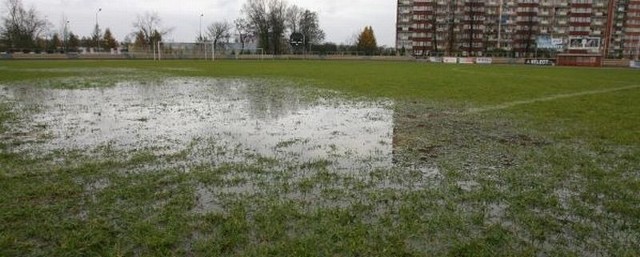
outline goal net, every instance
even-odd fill
[[[129,55],[133,58],[145,58],[157,60],[170,59],[180,59],[205,60],[226,59],[257,58],[264,59],[264,51],[259,48],[242,48],[239,44],[229,43],[220,43],[216,45],[215,50],[212,42],[191,43],[171,42],[161,42],[151,46],[138,47],[132,46],[129,49]]]

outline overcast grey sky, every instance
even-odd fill
[[[71,31],[82,36],[90,35],[95,24],[96,13],[99,8],[104,9],[98,15],[99,23],[102,28],[109,27],[118,39],[122,40],[133,31],[132,25],[137,15],[147,12],[157,12],[162,19],[164,26],[173,28],[172,32],[166,39],[178,42],[193,42],[199,32],[200,14],[204,14],[203,21],[203,31],[205,26],[215,21],[226,20],[230,22],[241,15],[240,10],[246,0],[185,0],[181,1],[169,0],[23,0],[26,8],[33,6],[57,28],[61,27],[63,14],[68,18]],[[320,24],[327,35],[326,41],[344,43],[354,34],[369,25],[373,27],[379,45],[393,46],[395,42],[395,24],[396,0],[288,0],[288,3],[318,12],[320,19]]]

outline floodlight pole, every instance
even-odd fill
[[[49,28],[46,28],[45,37],[45,53],[48,53],[49,49],[50,42],[49,41],[50,32]],[[48,17],[49,16],[45,15],[45,22],[48,23]]]
[[[96,13],[96,42],[96,49],[98,52],[100,47],[99,44],[100,40],[99,29],[99,24],[98,15],[102,10],[102,8],[99,8]]]
[[[69,34],[68,27],[70,22],[71,21],[67,20],[64,25],[64,36],[63,34],[64,40],[64,51],[66,55],[68,51],[68,44],[69,38],[68,40]]]
[[[99,8],[96,13],[96,25],[100,24],[99,23],[98,16],[99,14],[102,10],[102,8]]]
[[[204,14],[201,14],[200,17],[199,33],[199,40],[202,42],[204,42],[202,35],[202,22]]]

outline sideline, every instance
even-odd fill
[[[542,102],[552,101],[560,99],[570,98],[582,96],[602,94],[614,92],[627,90],[636,89],[640,88],[640,85],[629,86],[609,89],[587,91],[565,94],[560,94],[546,97],[538,98],[527,100],[523,100],[504,103],[499,105],[479,108],[471,108],[461,114],[472,114],[485,112],[489,111],[500,110],[511,108],[516,106]]]

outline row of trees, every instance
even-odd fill
[[[302,33],[304,41],[304,48],[309,49],[313,44],[323,49],[329,46],[338,46],[334,44],[321,44],[325,37],[324,31],[320,28],[318,14],[315,12],[293,5],[288,5],[286,1],[280,0],[249,0],[243,5],[242,12],[246,17],[235,20],[236,28],[240,35],[239,38],[244,47],[244,37],[252,35],[258,37],[259,47],[272,54],[280,54],[288,48],[283,43],[286,34]],[[382,52],[378,49],[376,39],[372,27],[368,26],[357,37],[356,42],[353,42],[357,51],[370,55]]]
[[[80,37],[72,32],[69,32],[65,38],[56,33],[49,39],[38,38],[34,47],[28,48],[12,47],[12,49],[19,49],[32,50],[30,49],[43,50],[48,52],[65,51],[76,51],[80,47],[84,47],[89,48],[93,47],[105,49],[113,49],[118,47],[118,43],[111,33],[110,29],[106,29],[104,33],[101,37]]]
[[[235,35],[243,50],[249,40],[257,42],[257,47],[271,54],[281,54],[289,51],[288,35],[295,34],[302,34],[304,39],[303,49],[310,49],[312,45],[321,46],[325,38],[325,32],[320,28],[319,17],[316,12],[287,3],[286,0],[247,0],[241,10],[241,16],[230,23],[226,21],[211,23],[206,29],[205,34],[199,34],[196,38],[197,42],[213,41],[215,46],[222,42],[228,42],[231,37]],[[117,47],[118,43],[108,27],[103,33],[97,23],[91,37],[81,37],[68,30],[68,23],[64,17],[57,33],[50,33],[52,25],[46,19],[41,17],[33,7],[26,9],[23,4],[22,0],[4,0],[7,11],[0,26],[0,50],[38,49],[50,51],[75,49],[79,47],[111,49]],[[124,43],[131,43],[138,47],[147,48],[162,40],[173,29],[164,27],[161,19],[157,13],[150,12],[137,16],[133,24],[134,31],[130,36],[134,39],[133,43],[128,36]],[[357,51],[368,54],[374,54],[379,51],[372,28],[367,26],[357,37],[353,43]]]
[[[0,36],[5,45],[12,48],[19,47],[35,47],[38,40],[45,31],[48,22],[39,16],[37,12],[34,8],[26,9],[23,6],[21,0],[7,0],[5,6],[7,11],[6,16],[2,18],[2,27],[0,30]]]
[[[289,51],[287,35],[300,32],[304,38],[304,48],[309,49],[315,46],[316,51],[327,53],[336,52],[340,49],[349,52],[358,52],[366,54],[388,53],[388,50],[378,48],[372,27],[367,27],[358,35],[353,47],[349,46],[339,46],[332,43],[322,44],[326,33],[320,28],[318,13],[302,8],[296,5],[291,5],[283,0],[247,0],[241,11],[242,15],[231,23],[227,21],[214,22],[207,26],[204,34],[199,33],[196,37],[196,42],[212,42],[216,47],[222,42],[228,42],[234,32],[238,42],[241,46],[240,54],[244,51],[246,45],[249,40],[256,40],[258,45],[264,52],[276,55]],[[161,19],[157,13],[147,13],[143,15],[139,15],[133,25],[136,30],[134,46],[140,47],[153,46],[156,42],[160,42],[165,35],[173,30],[169,28],[163,28]]]
[[[325,37],[325,33],[320,27],[317,13],[294,5],[289,5],[286,1],[280,0],[249,0],[243,5],[242,12],[245,17],[238,19],[234,22],[239,33],[240,40],[244,45],[243,38],[252,37],[256,37],[259,43],[259,47],[263,49],[268,53],[279,54],[287,49],[285,34],[300,33],[304,36],[304,45],[306,49],[312,44],[317,44],[322,42]],[[245,33],[244,37],[241,33]]]
[[[24,7],[22,0],[6,0],[4,4],[7,12],[2,18],[0,26],[0,50],[19,51],[46,51],[50,52],[59,51],[65,51],[82,47],[91,47],[108,49],[117,47],[118,43],[115,39],[111,31],[107,28],[103,34],[97,24],[94,33],[91,37],[81,37],[68,30],[66,18],[63,19],[60,31],[52,34],[51,36],[50,32],[51,23],[41,16],[34,7],[28,9]]]

